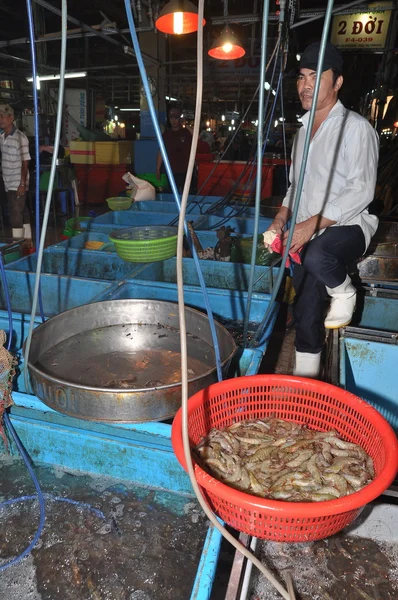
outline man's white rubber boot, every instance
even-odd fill
[[[28,249],[32,248],[32,235],[31,226],[29,223],[23,225],[24,229],[24,233],[23,237],[25,238],[23,245],[24,248],[28,248]]]
[[[326,286],[326,290],[331,297],[331,303],[324,324],[327,329],[334,329],[348,325],[351,321],[355,309],[356,299],[356,290],[352,283],[351,278],[347,275],[345,281],[340,285],[334,288],[330,288]]]
[[[320,372],[321,358],[321,352],[315,354],[311,353],[300,352],[296,350],[295,355],[295,365],[293,371],[293,375],[313,378],[317,378]]]
[[[32,235],[31,226],[28,222],[28,224],[23,224],[24,234],[23,238],[24,237],[27,239],[32,239]]]
[[[12,231],[12,237],[15,238],[19,239],[24,238],[24,228],[13,228]]]

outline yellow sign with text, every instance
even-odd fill
[[[388,29],[391,15],[391,11],[387,10],[385,11],[371,11],[364,13],[358,13],[346,15],[336,15],[333,20],[331,38],[330,42],[342,49],[369,49],[371,50],[384,49],[386,42]]]

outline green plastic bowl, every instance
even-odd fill
[[[81,223],[87,223],[93,219],[90,217],[74,217],[67,220],[65,226],[64,235],[71,237],[80,233],[86,229],[81,227]]]
[[[125,210],[127,210],[131,208],[132,203],[132,199],[128,197],[113,197],[106,199],[109,208],[114,211]]]

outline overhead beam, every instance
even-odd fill
[[[14,61],[20,63],[25,64],[31,67],[31,61],[23,58],[12,55],[6,53],[0,52],[0,59],[6,59]],[[37,66],[42,69],[52,70],[56,70],[56,67],[52,67],[47,65],[39,64]]]
[[[61,38],[61,32],[54,32],[52,33],[48,33],[41,36],[37,36],[35,42],[36,43],[59,41]],[[85,31],[81,28],[81,32],[77,34],[76,29],[67,31],[67,39],[76,39],[78,38],[83,39],[89,37],[93,37],[98,35],[93,33]],[[26,37],[22,37],[11,40],[6,40],[0,41],[0,47],[7,47],[17,45],[24,45],[30,42]],[[129,29],[122,29],[120,30],[107,30],[105,35],[110,36],[127,33],[129,33]],[[153,28],[145,27],[135,29],[138,33],[152,31]]]
[[[262,21],[262,14],[252,14],[232,15],[230,14],[227,16],[212,17],[210,20],[213,25],[222,25],[227,22],[240,24],[253,23]],[[369,11],[369,7],[367,3],[359,2],[352,2],[352,3],[336,6],[333,11],[333,14],[349,14],[353,12],[353,9],[348,7],[350,6],[355,7],[355,12],[365,12]],[[322,17],[325,13],[325,8],[315,8],[311,10],[301,10],[300,13],[299,20],[314,17]],[[380,2],[372,10],[391,10],[391,2]],[[275,21],[279,20],[279,15],[273,14],[269,14],[269,21]]]
[[[106,33],[95,29],[82,21],[71,16],[67,14],[67,19],[68,21],[77,25],[85,30],[90,33],[103,39],[109,43],[115,45],[120,48],[126,48],[126,43],[115,39],[111,37]],[[62,15],[62,11],[55,7],[50,4],[44,0],[33,0],[35,3],[60,16]],[[146,54],[142,53],[143,60],[149,64],[158,66],[159,62],[152,57]],[[134,49],[130,46],[128,46],[129,54],[134,54]],[[119,31],[115,32],[119,34]]]

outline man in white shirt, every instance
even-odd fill
[[[12,107],[8,104],[2,104],[0,107],[0,127],[3,131],[0,135],[0,141],[2,176],[3,178],[8,201],[10,219],[12,230],[12,236],[15,238],[24,238],[31,241],[30,215],[26,205],[26,194],[29,184],[29,174],[28,165],[31,158],[30,156],[28,140],[25,134],[16,128],[14,124],[14,112]]]
[[[320,373],[321,353],[324,342],[324,327],[332,329],[348,325],[355,309],[356,291],[347,272],[347,266],[364,254],[377,228],[378,218],[369,214],[367,207],[373,199],[376,181],[379,145],[378,136],[366,119],[344,107],[338,99],[338,92],[343,83],[341,53],[335,46],[327,43],[303,187],[290,252],[300,252],[301,264],[294,264],[293,284],[296,294],[294,309],[296,333],[296,356],[294,374],[316,378]],[[288,236],[287,226],[293,210],[309,117],[308,111],[302,119],[303,125],[296,136],[292,151],[292,164],[290,172],[290,186],[281,208],[269,229],[279,235],[285,244]],[[310,111],[315,86],[316,72],[320,43],[314,43],[307,47],[301,58],[297,87],[303,110]],[[324,302],[328,295],[331,299],[329,311],[324,319]]]

